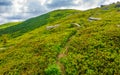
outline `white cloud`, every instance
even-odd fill
[[[120,1],[120,0],[0,0],[0,23],[3,23],[11,21],[15,21],[29,19],[27,18],[33,17],[39,15],[40,15],[49,11],[56,9],[77,9],[84,10],[97,7],[104,4],[109,4],[115,2]]]
[[[41,5],[42,5],[43,7],[46,2],[46,0],[39,0]]]
[[[13,3],[12,8],[12,12],[18,13],[25,12],[27,11],[27,7],[26,6],[27,0],[13,0],[12,3]]]

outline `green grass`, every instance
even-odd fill
[[[120,12],[118,12],[119,8],[115,8],[115,4],[112,4],[107,6],[99,8],[92,9],[84,11],[74,10],[70,9],[62,10],[56,10],[48,13],[28,20],[20,23],[13,23],[15,24],[10,23],[0,26],[0,75],[62,75],[63,72],[64,74],[65,75],[115,75],[119,75],[120,73],[119,68],[120,70],[120,26],[119,28],[120,23],[119,18],[120,20]],[[97,21],[89,21],[88,18],[90,17],[94,17],[101,18],[101,20]],[[49,30],[46,29],[47,26],[53,26],[57,24],[61,25],[57,27]],[[81,26],[79,27],[73,25],[73,23],[77,23]],[[108,10],[104,10],[103,8],[108,8]],[[63,55],[60,58],[59,55]],[[59,62],[60,64],[57,63]]]
[[[0,25],[0,29],[6,28],[12,26],[22,23],[20,22],[10,22],[12,23],[8,23]]]

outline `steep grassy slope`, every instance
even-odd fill
[[[12,26],[16,25],[22,22],[11,22],[9,23],[8,23],[0,25],[0,29],[6,28]]]
[[[46,14],[44,14],[40,16],[33,18],[30,19],[17,25],[13,26],[3,29],[0,30],[0,35],[5,34],[10,34],[11,37],[16,37],[28,32],[29,32],[43,25],[51,23],[59,20],[62,19],[67,16],[75,13],[79,12],[81,11],[73,10],[57,10]]]
[[[120,42],[119,44],[120,38],[120,16],[119,7],[115,7],[120,3],[116,4],[111,4],[111,5],[85,11],[71,10],[57,10],[43,15],[32,19],[30,19],[20,24],[0,29],[1,40],[0,45],[0,74],[3,75],[119,75],[120,73],[119,68],[120,70]],[[101,18],[101,20],[89,20],[89,17]],[[50,29],[46,29],[50,26],[56,26],[57,24],[58,26]]]

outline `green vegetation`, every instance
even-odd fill
[[[116,7],[117,3],[109,5],[105,6],[100,7],[102,8],[97,8],[84,11],[74,10],[70,9],[62,10],[56,10],[48,13],[28,20],[20,23],[10,23],[0,26],[0,75],[119,75],[120,73],[120,20],[119,22],[120,16],[120,7]],[[101,20],[89,20],[89,17],[101,18]],[[54,27],[50,29],[46,29],[49,27]],[[59,25],[56,27],[54,26]]]
[[[0,29],[6,28],[12,26],[22,23],[20,22],[10,22],[12,23],[8,23],[0,25]]]
[[[46,69],[45,70],[45,74],[48,75],[61,75],[61,72],[59,66],[56,65],[52,65],[50,66]]]

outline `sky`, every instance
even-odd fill
[[[85,10],[93,8],[98,7],[101,5],[111,4],[111,3],[115,2],[120,1],[120,0],[0,0],[0,24],[6,23],[9,22],[19,21],[23,21],[29,18],[37,16],[48,12],[53,10],[60,9],[72,9]]]

